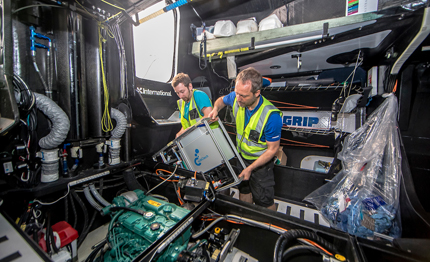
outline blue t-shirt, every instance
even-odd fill
[[[266,142],[264,141],[275,142],[281,140],[282,123],[282,119],[280,115],[273,112],[269,117],[264,129],[261,137],[261,141]],[[258,105],[251,111],[247,108],[245,108],[245,126],[247,125],[251,117],[259,108],[263,102],[262,96],[260,94],[260,99]],[[236,95],[235,91],[223,97],[223,102],[229,106],[233,106]]]
[[[205,92],[199,90],[195,90],[193,96],[194,94],[194,100],[196,104],[198,110],[201,116],[202,115],[203,117],[202,109],[206,107],[212,107],[211,101],[210,100],[208,96]],[[189,111],[190,102],[187,103],[185,104],[184,113],[185,118],[188,119]],[[181,113],[179,113],[179,117],[181,117]]]

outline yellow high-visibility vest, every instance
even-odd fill
[[[245,108],[239,106],[237,102],[237,98],[235,98],[233,106],[233,114],[235,118],[236,124],[236,136],[237,148],[243,158],[250,160],[255,160],[264,153],[267,149],[267,143],[262,141],[261,140],[262,133],[266,124],[271,113],[275,112],[280,114],[282,118],[282,112],[278,109],[270,102],[266,98],[262,97],[263,101],[261,105],[257,111],[251,117],[246,127],[245,126]]]
[[[183,129],[185,129],[197,123],[202,117],[202,116],[199,111],[194,99],[194,91],[196,90],[193,90],[193,94],[190,102],[188,118],[185,118],[185,108],[186,102],[181,99],[177,101],[178,106],[181,116],[181,122]],[[190,113],[194,108],[197,112],[198,116],[194,114],[192,117]]]

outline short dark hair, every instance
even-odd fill
[[[181,83],[186,87],[188,88],[190,83],[191,83],[191,79],[190,78],[187,74],[183,73],[178,73],[173,79],[171,83],[172,87],[174,87],[174,88],[180,84]]]
[[[252,87],[250,92],[255,93],[259,90],[261,90],[262,84],[262,76],[255,68],[251,67],[247,68],[248,69],[243,70],[237,75],[236,80],[236,85],[240,80],[244,85],[248,80],[251,81]]]

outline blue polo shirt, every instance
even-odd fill
[[[197,106],[197,108],[201,116],[202,115],[203,117],[202,109],[206,107],[212,107],[211,101],[210,100],[208,96],[205,92],[199,90],[195,90],[193,94],[194,95],[194,99]],[[188,119],[189,111],[190,102],[186,103],[185,105],[184,112],[185,118]],[[181,117],[181,113],[179,111],[179,118]]]
[[[282,123],[282,119],[280,115],[273,112],[269,117],[264,129],[261,137],[261,141],[266,142],[264,141],[275,142],[281,140]],[[245,126],[247,125],[251,117],[259,108],[263,102],[262,96],[260,94],[260,99],[258,105],[251,111],[247,108],[245,108]],[[231,93],[223,97],[223,102],[227,105],[233,107],[234,101],[236,97],[236,93],[232,91]]]

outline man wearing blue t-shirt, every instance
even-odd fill
[[[182,73],[178,73],[173,79],[171,84],[174,90],[179,97],[180,98],[177,102],[180,114],[179,115],[181,122],[182,127],[180,131],[176,134],[176,137],[180,136],[188,128],[196,123],[202,118],[207,117],[212,110],[212,103],[204,91],[194,90],[190,78],[187,74]]]
[[[251,67],[240,72],[236,78],[235,91],[226,96],[218,98],[214,104],[214,108],[209,115],[212,119],[216,119],[219,111],[227,105],[232,107],[233,113],[236,123],[236,136],[237,148],[243,159],[247,167],[239,174],[239,178],[243,178],[243,182],[239,185],[240,197],[241,200],[271,209],[276,210],[274,199],[274,187],[275,183],[273,170],[274,164],[274,157],[279,148],[280,144],[282,126],[281,111],[261,95],[262,77],[258,71]]]

